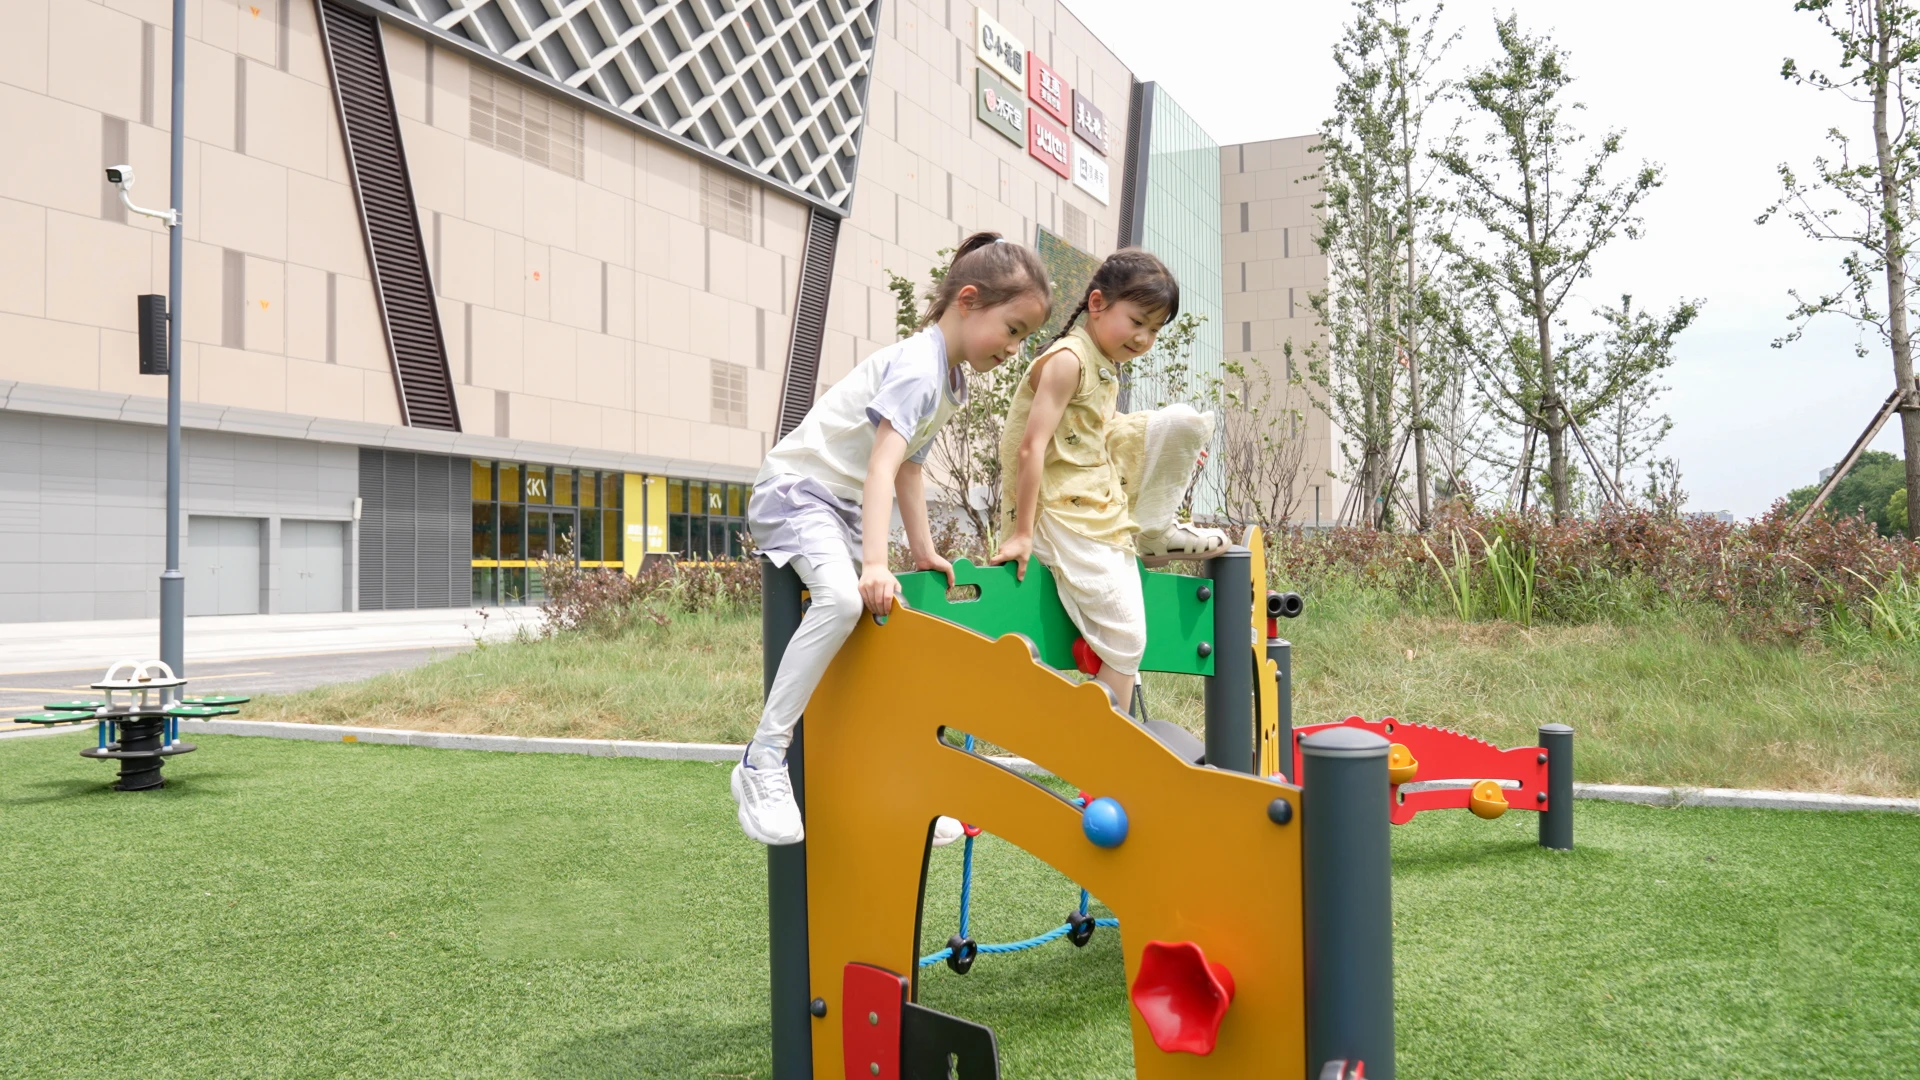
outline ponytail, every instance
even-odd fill
[[[930,297],[929,305],[920,322],[922,328],[934,323],[944,316],[964,288],[971,286],[976,290],[975,308],[989,308],[999,306],[1024,295],[1034,295],[1050,310],[1053,301],[1052,288],[1044,266],[1031,250],[1019,244],[1006,242],[998,232],[982,231],[968,236],[957,248],[951,262]]]

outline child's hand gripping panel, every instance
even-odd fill
[[[966,599],[950,599],[945,575],[935,570],[898,575],[902,598],[911,609],[961,625],[993,640],[1013,632],[1029,639],[1046,665],[1061,670],[1075,667],[1072,645],[1080,636],[1060,603],[1052,573],[1037,560],[1029,560],[1025,581],[1018,580],[1014,563],[980,567],[963,558],[953,561],[955,591],[976,594]]]

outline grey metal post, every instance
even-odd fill
[[[1248,773],[1254,772],[1254,721],[1252,709],[1253,672],[1251,648],[1241,649],[1241,643],[1252,644],[1251,552],[1237,544],[1206,563],[1213,584],[1213,629],[1211,646],[1215,660],[1215,674],[1204,684],[1206,762],[1217,768]]]
[[[1573,850],[1573,729],[1564,724],[1550,723],[1538,727],[1538,743],[1548,757],[1548,809],[1539,815],[1539,844],[1543,847],[1556,850]]]
[[[1292,684],[1290,641],[1278,638],[1269,638],[1267,642],[1267,657],[1276,663],[1276,676],[1273,691],[1276,695],[1278,720],[1276,738],[1280,771],[1290,782],[1295,780],[1293,765]]]
[[[1318,1077],[1328,1061],[1364,1062],[1368,1080],[1394,1080],[1394,1037],[1390,836],[1386,738],[1357,729],[1340,727],[1316,732],[1302,740],[1302,806],[1308,1077]]]
[[[174,0],[172,17],[170,206],[176,215],[169,231],[169,306],[167,326],[168,385],[165,514],[165,566],[160,581],[160,658],[179,676],[184,676],[184,575],[180,569],[182,332],[184,169],[184,116],[185,110],[186,0]]]
[[[771,1038],[774,1080],[812,1080],[810,993],[805,842],[768,848],[769,958],[771,993]],[[801,619],[801,581],[791,566],[779,567],[762,558],[763,697],[771,688],[786,648]],[[803,724],[796,726],[788,753],[788,762],[795,798],[805,815]]]

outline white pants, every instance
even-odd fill
[[[795,556],[790,563],[811,594],[810,604],[783,654],[750,747],[750,762],[759,767],[779,764],[791,742],[792,733],[823,674],[855,626],[864,608],[858,589],[858,575],[851,557]]]
[[[1093,540],[1060,523],[1042,509],[1034,531],[1034,556],[1054,572],[1060,601],[1077,629],[1103,663],[1124,675],[1137,674],[1146,644],[1144,600],[1135,550]],[[1214,417],[1182,403],[1156,410],[1115,416],[1107,445],[1126,480],[1130,516],[1143,534],[1157,535],[1169,528],[1197,468],[1196,458],[1212,437]]]
[[[1033,539],[1033,556],[1053,572],[1059,600],[1074,625],[1103,664],[1126,676],[1137,672],[1145,650],[1147,633],[1142,585],[1134,550],[1092,540],[1060,523],[1043,509],[1037,516]]]

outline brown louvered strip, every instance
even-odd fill
[[[789,352],[782,393],[777,438],[783,437],[797,427],[815,399],[840,218],[815,209],[810,213]]]
[[[373,16],[333,0],[315,0],[375,286],[390,351],[403,421],[411,426],[458,431],[460,426],[440,323],[377,20]]]

